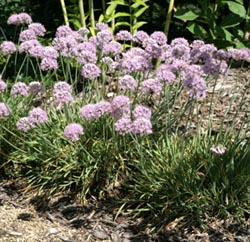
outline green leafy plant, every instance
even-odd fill
[[[243,0],[231,0],[233,1],[218,0],[213,3],[209,1],[203,1],[197,0],[195,4],[179,5],[177,10],[174,14],[174,18],[181,20],[185,26],[194,36],[196,38],[204,39],[213,42],[221,47],[230,47],[235,46],[240,47],[244,46],[246,42],[244,38],[244,28],[242,28],[242,25],[246,24],[249,18],[249,13],[248,16],[246,10]]]
[[[123,0],[113,0],[107,4],[109,4],[109,5],[106,10],[105,14],[100,15],[99,20],[99,22],[111,23],[111,28],[113,32],[117,29],[122,28],[128,28],[129,30],[132,34],[134,33],[147,22],[143,21],[138,21],[139,17],[147,10],[149,6],[146,4],[149,0],[131,0],[127,1]],[[122,11],[118,11],[119,7],[120,7],[122,6],[124,10]]]

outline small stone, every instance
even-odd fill
[[[113,232],[111,235],[112,242],[121,242],[121,239],[119,235],[117,234],[119,233]]]
[[[93,232],[93,236],[97,238],[102,240],[110,238],[109,237],[109,235],[105,232],[100,230],[96,230]]]
[[[55,228],[49,228],[49,232],[50,234],[54,234],[58,232],[59,231]]]

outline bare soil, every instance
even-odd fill
[[[107,200],[101,202],[91,198],[84,204],[79,203],[76,198],[68,194],[58,194],[49,199],[51,200],[39,198],[34,190],[28,190],[26,185],[22,180],[14,179],[0,178],[0,242],[81,242],[83,241],[142,242],[193,241],[209,241],[246,242],[250,241],[250,223],[249,212],[243,219],[231,218],[227,220],[220,220],[215,218],[207,217],[205,223],[207,228],[203,229],[185,223],[185,218],[181,217],[174,220],[167,224],[158,232],[150,231],[145,218],[136,219],[122,214],[117,217],[117,210],[110,206],[111,202]],[[215,112],[213,125],[217,125],[217,121],[223,119],[227,125],[232,125],[231,119],[239,106],[238,100],[240,95],[249,95],[250,88],[247,84],[250,79],[250,67],[242,69],[234,69],[229,72],[226,78],[219,78],[209,92],[215,91],[217,100],[217,104],[214,108]],[[248,118],[249,108],[247,100],[244,107],[240,112],[239,121],[234,123],[235,129],[239,128],[242,121]],[[225,119],[225,105],[231,105],[233,110]],[[201,109],[197,111],[204,115],[206,105],[201,105]]]

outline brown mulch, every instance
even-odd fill
[[[239,221],[236,217],[225,220],[213,218],[207,216],[205,222],[206,228],[202,229],[191,224],[187,224],[184,217],[178,218],[162,227],[161,232],[150,231],[144,219],[137,219],[121,214],[117,216],[117,209],[112,208],[110,201],[97,202],[94,198],[90,198],[87,203],[82,204],[74,197],[69,194],[58,194],[49,199],[51,200],[39,198],[33,190],[26,190],[26,184],[20,180],[15,180],[3,178],[0,181],[0,242],[59,242],[106,241],[119,242],[138,242],[197,241],[209,241],[246,242],[250,241],[250,218],[246,216]],[[249,96],[250,88],[245,85],[250,79],[250,67],[243,69],[234,69],[229,72],[227,78],[220,78],[216,81],[215,92],[217,104],[214,108],[215,112],[213,125],[220,124],[222,118],[228,126],[232,117],[238,106],[237,101],[244,91]],[[246,117],[245,113],[250,112],[247,100],[245,106],[241,111],[239,120],[234,124],[236,129]],[[225,109],[223,105],[232,105],[232,113],[229,113],[225,119],[223,111]],[[193,110],[204,114],[202,109],[207,107],[201,103],[201,110]]]

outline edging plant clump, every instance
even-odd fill
[[[42,194],[51,195],[60,191],[74,191],[84,199],[91,195],[100,196],[105,191],[111,188],[125,188],[126,197],[122,200],[123,208],[133,208],[135,214],[149,213],[154,216],[161,214],[167,219],[177,217],[181,214],[201,217],[206,213],[225,215],[246,212],[249,205],[249,163],[250,157],[248,132],[249,128],[249,121],[246,117],[236,124],[232,119],[233,127],[224,127],[222,122],[221,128],[213,132],[213,116],[215,100],[212,94],[210,107],[207,114],[196,112],[207,97],[207,88],[214,88],[217,78],[226,74],[232,61],[243,62],[250,62],[250,49],[235,49],[221,50],[200,40],[196,40],[190,43],[184,38],[177,38],[168,43],[164,33],[157,31],[149,35],[145,32],[137,31],[133,36],[129,31],[122,30],[113,35],[105,23],[96,23],[96,33],[93,37],[85,27],[75,31],[66,25],[58,27],[55,37],[48,46],[41,43],[49,42],[43,37],[47,31],[41,23],[34,23],[28,14],[22,13],[9,16],[8,23],[14,25],[20,32],[17,40],[3,41],[0,45],[1,63],[0,98],[0,146],[1,168],[5,174],[22,177]],[[249,97],[240,97],[239,111],[249,112]],[[192,120],[196,120],[195,130],[191,128]],[[232,111],[230,105],[224,114]]]

